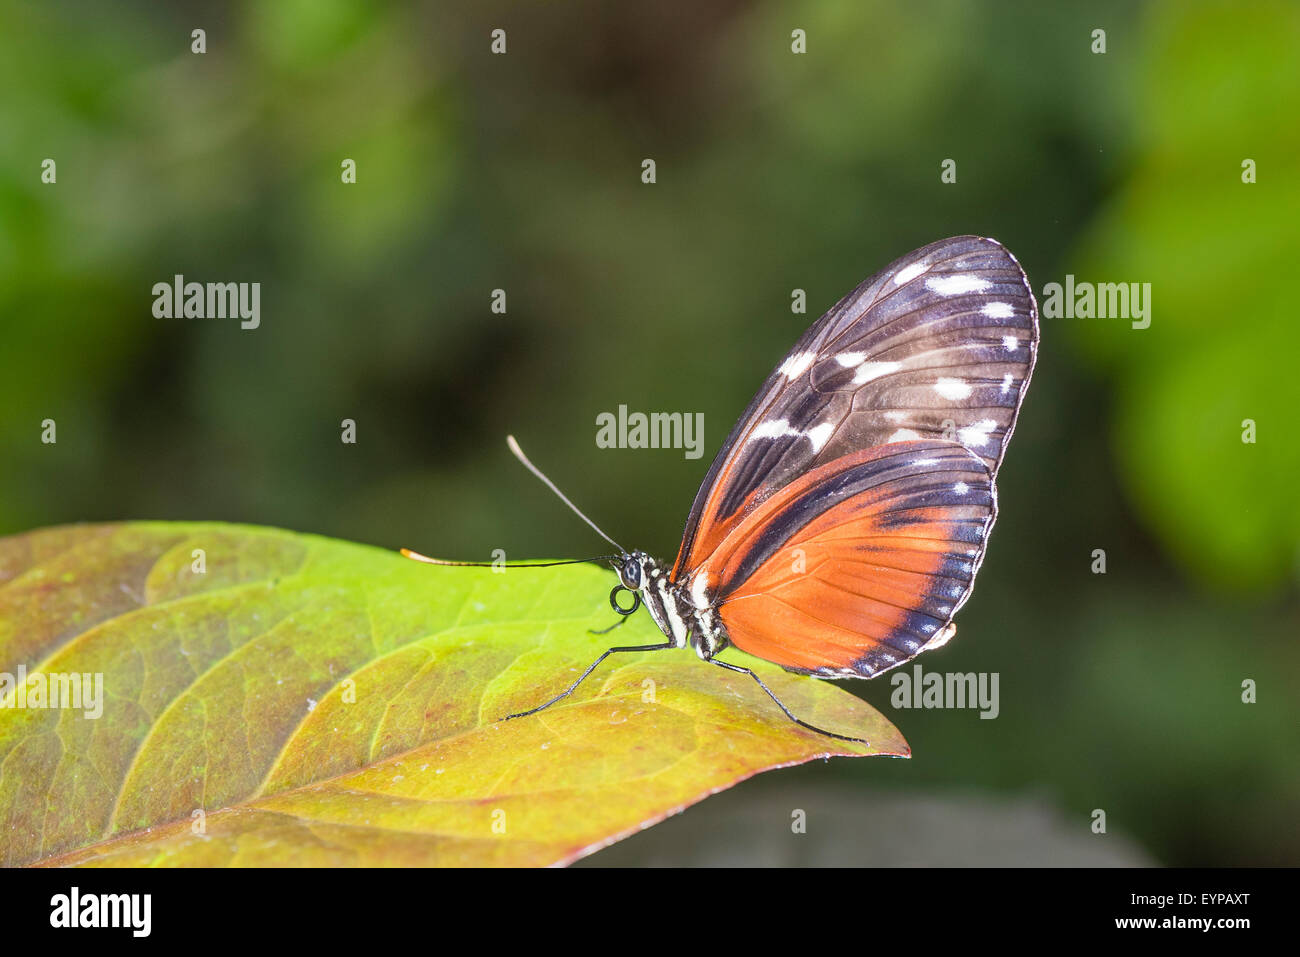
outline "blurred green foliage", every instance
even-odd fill
[[[956,642],[923,662],[927,669],[1001,672],[1002,717],[890,710],[887,679],[850,686],[896,719],[917,753],[914,761],[791,772],[788,787],[821,772],[885,786],[1039,793],[1085,825],[1093,807],[1167,863],[1297,862],[1300,700],[1295,323],[1289,309],[1297,250],[1297,25],[1294,5],[770,2],[421,5],[250,1],[240,4],[4,4],[0,14],[0,530],[113,518],[232,519],[459,557],[590,555],[600,544],[507,456],[507,432],[617,539],[671,558],[691,499],[714,451],[759,383],[811,319],[867,275],[913,247],[958,232],[994,235],[1018,255],[1037,291],[1071,273],[1081,280],[1152,282],[1153,324],[1137,331],[1121,320],[1045,319],[1039,367],[1001,481],[1002,518]],[[262,325],[152,318],[150,287],[179,273],[198,280],[262,282]],[[595,417],[618,408],[704,412],[707,455],[596,448]],[[508,30],[507,56],[487,52],[492,28]],[[791,289],[808,290],[809,315],[790,314]],[[1259,681],[1259,705],[1240,704],[1243,679]],[[42,419],[58,421],[58,445],[40,443]],[[57,159],[58,185],[40,183],[43,158]],[[940,184],[940,162],[955,157],[959,182]],[[339,442],[342,419],[358,421],[358,444]],[[658,183],[640,183],[642,158],[658,161]],[[340,184],[342,159],[357,160],[357,184]],[[793,28],[807,30],[808,53],[789,52]],[[207,30],[207,54],[189,52],[193,28]],[[1094,548],[1107,549],[1107,575],[1090,573]],[[1245,157],[1258,161],[1258,184],[1240,182]],[[506,315],[488,309],[494,288],[508,291]],[[1258,422],[1257,444],[1240,442],[1244,418]],[[1095,28],[1107,30],[1107,53],[1090,52]]]
[[[1300,565],[1300,449],[1292,411],[1300,391],[1295,365],[1300,353],[1294,283],[1300,251],[1300,125],[1282,118],[1300,116],[1300,7],[1292,3],[1211,6],[1190,17],[1176,5],[1156,11],[1149,23],[1146,60],[1138,84],[1138,141],[1133,169],[1086,233],[1081,272],[1120,279],[1139,278],[1151,282],[1160,320],[1138,335],[1118,323],[1088,322],[1072,327],[1080,342],[1109,374],[1115,405],[1114,445],[1126,490],[1175,558],[1200,579],[1223,589],[1260,592],[1294,580]],[[1244,160],[1254,161],[1257,183],[1243,183]],[[1247,419],[1255,423],[1255,443],[1242,442]]]

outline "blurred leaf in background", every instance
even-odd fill
[[[1114,385],[1115,451],[1126,490],[1146,520],[1181,565],[1212,586],[1239,592],[1270,592],[1300,576],[1300,445],[1295,424],[1300,382],[1295,365],[1300,353],[1295,287],[1300,248],[1300,125],[1282,118],[1300,116],[1300,8],[1293,3],[1233,4],[1168,4],[1153,10],[1139,78],[1138,159],[1119,192],[1108,201],[1082,240],[1079,279],[1151,282],[1153,307],[1151,328],[1139,331],[1114,320],[1075,320],[1070,330]],[[1246,160],[1253,161],[1257,182],[1244,182]]]

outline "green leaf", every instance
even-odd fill
[[[612,657],[571,698],[536,716],[500,723],[500,716],[537,705],[562,689],[609,644],[586,629],[609,625],[611,574],[590,566],[505,571],[422,566],[384,550],[269,529],[219,524],[134,523],[53,528],[0,540],[0,674],[13,675],[0,700],[0,861],[6,864],[209,865],[537,865],[569,862],[761,771],[834,755],[910,754],[904,739],[885,718],[848,692],[744,657],[800,717],[829,729],[870,739],[869,748],[810,733],[788,721],[748,678],[703,665],[689,651]],[[19,666],[52,689],[60,675],[102,676],[101,715],[87,699],[76,708],[19,707]],[[659,640],[649,616],[639,614],[617,632],[619,645]]]

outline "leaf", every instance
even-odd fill
[[[609,644],[586,629],[610,625],[610,573],[586,565],[535,571],[430,567],[375,548],[271,529],[219,524],[134,523],[53,528],[0,540],[0,673],[13,676],[0,698],[0,861],[6,864],[197,865],[538,865],[570,862],[759,772],[833,755],[910,754],[900,734],[884,717],[844,690],[745,658],[798,715],[817,725],[871,739],[869,748],[810,733],[788,721],[748,678],[703,665],[689,652],[613,656],[570,699],[536,716],[500,723],[500,716],[534,706],[561,690]],[[52,688],[58,675],[102,676],[102,711],[16,706],[22,667]],[[660,640],[648,617],[640,613],[616,633],[619,645]]]

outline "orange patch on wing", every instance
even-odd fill
[[[965,591],[970,583],[936,577],[951,554],[952,544],[911,535],[905,540],[882,537],[873,515],[867,514],[846,525],[831,526],[836,538],[827,540],[810,527],[761,565],[719,610],[734,645],[749,653],[787,667],[809,671],[825,669],[861,671],[857,663],[872,652],[890,654],[893,649],[901,661],[915,654],[933,636],[919,629],[915,617],[940,580]],[[916,529],[936,536],[943,533],[941,523],[924,523]],[[847,506],[842,505],[828,511],[827,520]]]

